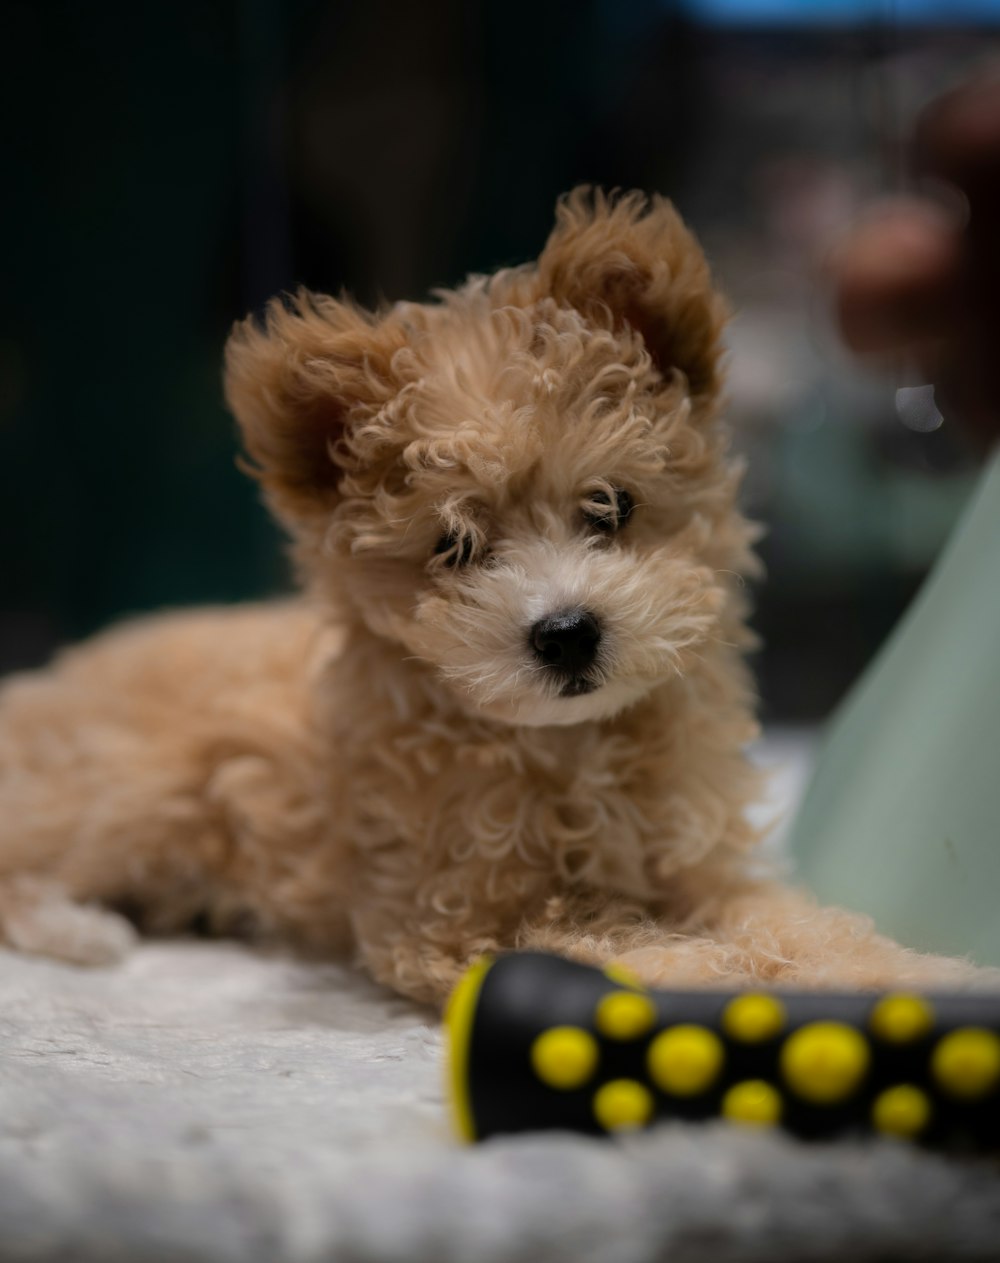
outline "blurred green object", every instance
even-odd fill
[[[880,930],[917,949],[971,956],[977,963],[1000,965],[1000,504],[1000,452],[998,448],[942,556],[906,615],[836,716],[793,830],[792,845],[798,876],[824,901],[870,914]]]

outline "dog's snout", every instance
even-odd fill
[[[544,618],[535,623],[530,632],[530,643],[538,659],[546,665],[571,676],[580,676],[595,662],[601,637],[600,625],[595,616],[588,611],[575,609]]]

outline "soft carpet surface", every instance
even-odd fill
[[[728,1128],[667,1127],[620,1144],[560,1136],[521,1138],[465,1150],[451,1139],[444,1110],[439,1031],[428,1014],[387,996],[347,968],[309,966],[230,945],[181,942],[145,945],[119,969],[83,972],[3,953],[0,967],[0,1258],[29,1260],[274,1260],[567,1261],[885,1259],[1000,1258],[1000,1172],[993,1164],[950,1161],[891,1144],[805,1147],[778,1137],[732,1133]]]
[[[443,1099],[440,1034],[431,1015],[381,991],[347,967],[309,965],[219,942],[146,943],[114,970],[81,971],[0,951],[0,1260],[145,1263],[150,1260],[258,1263],[377,1263],[646,1263],[653,1260],[839,1260],[1000,1259],[1000,1165],[950,1160],[894,1144],[803,1146],[779,1136],[745,1134],[722,1127],[666,1126],[619,1143],[556,1135],[521,1138],[465,1149],[451,1138]]]

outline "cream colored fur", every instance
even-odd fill
[[[94,963],[126,949],[131,929],[115,907],[155,932],[200,923],[215,931],[275,937],[316,953],[354,952],[376,978],[417,999],[440,1002],[468,960],[493,948],[544,947],[593,961],[624,960],[653,983],[762,979],[813,984],[951,982],[973,977],[967,964],[917,956],[876,935],[863,919],[813,903],[752,869],[753,834],[743,815],[758,786],[743,751],[755,731],[743,578],[754,571],[753,531],[735,506],[740,474],[720,418],[719,338],[725,315],[699,249],[668,202],[577,191],[560,203],[555,229],[537,263],[469,282],[430,305],[402,304],[377,315],[307,292],[236,328],[227,350],[227,389],[255,475],[291,538],[305,593],[299,602],[161,616],[116,629],[62,656],[49,671],[11,680],[0,701],[0,936],[18,948]],[[571,696],[529,647],[536,621],[575,607],[593,612],[603,633],[590,691]],[[635,506],[617,530],[595,527],[623,488]]]

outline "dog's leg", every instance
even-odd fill
[[[166,618],[114,631],[66,655],[47,671],[13,678],[0,693],[0,944],[83,963],[100,963],[122,953],[132,938],[128,923],[113,910],[126,911],[151,932],[178,931],[194,923],[213,932],[282,936],[322,952],[344,947],[345,931],[342,865],[326,843],[330,819],[319,742],[310,727],[305,669],[311,626],[289,609],[251,609]]]
[[[480,955],[513,948],[548,951],[595,966],[620,964],[648,986],[742,986],[758,984],[807,988],[972,987],[1000,988],[1000,970],[981,969],[961,960],[915,953],[876,933],[867,918],[835,908],[820,908],[804,893],[776,882],[747,883],[704,909],[699,921],[678,919],[639,903],[592,890],[548,899],[543,912],[527,916],[513,934],[467,938],[445,946],[412,931],[359,940],[363,962],[377,979],[415,1000],[443,1004],[464,969]]]
[[[582,898],[553,901],[548,918],[522,928],[518,946],[548,950],[593,964],[621,963],[650,986],[737,985],[759,982],[785,986],[870,989],[903,986],[939,987],[1000,986],[1000,970],[980,969],[963,960],[919,954],[876,933],[869,919],[837,908],[820,908],[807,894],[776,882],[758,882],[728,892],[695,921],[678,922],[615,899],[598,906]]]
[[[117,731],[105,749],[87,744],[86,725],[74,732],[71,715],[64,711],[61,757],[23,740],[17,758],[0,767],[0,944],[81,964],[103,964],[123,954],[135,938],[123,910],[150,934],[174,933],[196,925],[215,934],[287,939],[320,954],[344,951],[346,941],[342,862],[323,840],[328,814],[308,762],[278,740],[267,750],[259,731],[247,736],[191,732],[188,740],[164,741],[149,733]]]
[[[517,930],[495,936],[464,937],[446,946],[429,940],[412,929],[375,938],[369,933],[358,937],[362,962],[377,980],[418,1001],[442,1006],[463,971],[479,956],[512,949],[547,951],[599,967],[618,961],[649,985],[702,985],[722,982],[735,973],[750,971],[745,953],[708,935],[671,932],[666,923],[638,904],[596,893],[550,898],[543,913],[526,917]]]
[[[133,938],[127,920],[112,909],[127,909],[153,928],[179,928],[203,910],[213,895],[228,849],[223,814],[211,799],[212,775],[211,748],[178,710],[143,710],[132,695],[101,695],[102,662],[85,651],[67,665],[9,682],[0,697],[0,943],[28,952],[84,963],[104,963],[124,953]]]
[[[793,986],[873,989],[900,986],[939,987],[1000,986],[1000,970],[977,967],[967,960],[919,953],[877,933],[870,918],[836,907],[820,907],[808,892],[774,881],[748,882],[726,893],[704,919],[705,929],[713,939],[732,948],[735,971]]]

